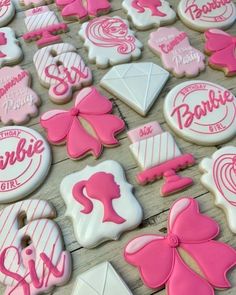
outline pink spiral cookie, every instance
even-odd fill
[[[197,200],[192,199],[182,198],[174,203],[170,210],[168,222],[168,231],[166,236],[151,234],[138,237],[134,239],[126,246],[124,255],[127,262],[133,265],[139,269],[140,275],[145,285],[154,289],[166,288],[166,295],[215,295],[214,289],[225,289],[230,288],[230,283],[226,276],[228,271],[236,265],[236,251],[226,244],[215,240],[220,231],[218,224],[211,218],[200,213]]]
[[[194,77],[198,75],[201,70],[202,72],[205,68],[205,56],[198,50],[194,48],[190,45],[188,37],[186,33],[182,32],[177,29],[173,27],[166,27],[160,28],[157,31],[150,34],[150,38],[148,42],[149,45],[152,50],[159,55],[165,68],[176,76],[179,77],[187,76],[188,77]]]
[[[0,212],[0,237],[0,282],[6,286],[5,295],[34,295],[51,292],[54,286],[60,286],[64,284],[69,280],[71,272],[71,257],[69,252],[64,250],[64,245],[60,230],[56,223],[52,219],[56,217],[56,213],[53,207],[46,201],[34,199],[36,200],[28,200],[16,203],[7,207]]]
[[[37,94],[30,88],[31,80],[29,72],[22,69],[18,66],[13,67],[5,67],[0,70],[0,119],[3,124],[8,124],[13,123],[18,124],[25,123],[32,117],[36,116],[38,113],[38,107],[40,103],[40,100]]]
[[[83,24],[80,29],[79,34],[85,42],[84,44],[88,51],[88,57],[91,63],[96,63],[97,67],[105,68],[110,65],[114,65],[124,63],[134,59],[138,59],[141,55],[142,43],[136,39],[133,31],[129,29],[129,25],[127,21],[122,19],[119,17],[110,17],[104,16],[92,20]]]

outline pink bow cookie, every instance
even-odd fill
[[[168,225],[168,233],[166,236],[152,235],[144,235],[134,239],[125,247],[125,258],[127,262],[135,266],[139,269],[143,282],[150,288],[161,288],[165,286],[168,295],[214,295],[214,288],[221,289],[230,287],[230,284],[226,277],[226,272],[236,265],[236,251],[227,244],[213,240],[219,233],[219,226],[214,220],[200,213],[197,201],[193,199],[182,198],[175,202],[170,211]],[[202,278],[188,266],[181,257],[179,250],[183,250],[197,262],[203,276]]]
[[[88,153],[92,153],[97,158],[100,156],[103,146],[113,146],[118,144],[118,140],[114,136],[123,130],[125,126],[124,121],[114,115],[110,114],[112,110],[112,103],[98,92],[95,87],[89,87],[84,89],[77,94],[74,107],[67,111],[61,110],[55,110],[45,113],[41,118],[40,122],[42,126],[47,132],[49,142],[53,144],[60,144],[67,143],[67,152],[69,156],[74,159],[78,159],[84,156]],[[84,126],[86,124],[93,132],[87,130]]]

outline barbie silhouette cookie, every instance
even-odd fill
[[[218,150],[213,154],[211,158],[206,158],[202,160],[199,167],[204,176],[201,177],[201,181],[205,187],[213,193],[215,197],[215,204],[224,210],[227,216],[229,226],[232,232],[236,233],[236,174],[236,147],[231,146],[227,146]]]
[[[231,76],[236,75],[236,54],[235,50],[236,46],[235,36],[230,35],[222,30],[212,29],[205,32],[205,36],[206,40],[205,49],[206,53],[210,55],[208,62],[211,67],[218,70],[222,70],[226,76]]]
[[[40,100],[36,93],[29,87],[31,83],[31,78],[29,72],[22,69],[18,66],[13,67],[3,67],[0,71],[0,119],[3,124],[8,124],[13,123],[18,124],[25,123],[32,117],[36,116],[38,113],[38,107],[40,103]],[[8,87],[9,84],[12,87]]]
[[[164,68],[171,72],[178,77],[184,77],[182,76],[192,77],[196,76],[205,69],[205,56],[198,50],[194,48],[190,45],[188,37],[186,33],[182,32],[177,29],[173,27],[164,27],[159,29],[156,31],[151,33],[148,43],[150,48],[157,54],[159,55],[162,61]]]
[[[4,295],[34,295],[52,292],[54,286],[62,286],[69,280],[71,272],[71,257],[69,252],[64,250],[64,244],[59,227],[52,219],[56,217],[56,213],[53,207],[46,201],[34,199],[36,200],[28,200],[16,203],[7,207],[0,212],[0,237],[1,235],[0,244],[1,249],[0,258],[0,282],[6,287]]]
[[[32,129],[18,126],[8,127],[0,128],[0,203],[5,203],[15,201],[24,198],[38,187],[43,181],[48,174],[51,163],[51,154],[50,149],[45,139],[37,132]]]
[[[55,145],[66,143],[68,156],[73,159],[80,159],[88,154],[92,154],[96,159],[102,154],[103,146],[110,147],[118,145],[118,140],[114,137],[123,130],[125,126],[124,121],[112,114],[112,103],[105,97],[99,93],[95,87],[87,87],[78,93],[75,100],[75,106],[68,110],[55,110],[49,111],[42,115],[40,122],[42,127],[46,130],[49,142]],[[86,122],[86,124],[81,125],[81,121]]]
[[[108,13],[110,11],[111,7],[109,0],[98,0],[100,1],[94,0],[56,0],[57,7],[58,6],[61,10],[61,14],[64,19],[69,20],[78,20],[82,22],[90,17],[93,17]]]
[[[215,240],[220,231],[218,224],[211,218],[200,213],[197,201],[193,199],[182,198],[174,203],[170,210],[168,224],[168,231],[166,236],[157,235],[153,234],[140,236],[134,239],[126,246],[124,255],[127,262],[139,269],[140,275],[144,283],[147,287],[155,289],[166,288],[166,295],[182,295],[186,294],[199,295],[215,295],[214,289],[226,289],[230,288],[230,283],[226,276],[228,271],[236,265],[236,251],[226,244]],[[189,265],[191,260],[191,269]]]
[[[8,24],[13,18],[15,14],[15,7],[12,0],[5,0],[1,2],[0,17],[0,27],[2,27]]]
[[[23,57],[23,54],[21,49],[19,45],[19,41],[16,39],[14,31],[11,28],[7,27],[3,27],[5,28],[0,28],[0,69],[2,66],[9,65],[13,65],[19,63]]]
[[[122,167],[115,161],[110,160],[101,163],[93,167],[89,166],[78,172],[65,177],[61,183],[60,190],[67,207],[66,215],[72,219],[75,233],[77,240],[81,246],[91,248],[96,246],[107,240],[117,240],[122,232],[133,229],[139,225],[142,219],[142,210],[132,191],[132,186],[126,180]]]
[[[88,50],[88,57],[91,63],[96,63],[97,67],[105,68],[110,65],[114,65],[123,63],[128,62],[132,60],[138,59],[141,55],[141,50],[143,46],[141,42],[135,38],[134,32],[130,29],[127,21],[122,19],[119,17],[109,17],[105,16],[103,17],[99,17],[92,20],[83,24],[80,29],[79,34],[84,41],[84,45]]]
[[[164,107],[164,115],[168,124],[177,134],[187,140],[200,145],[213,146],[230,140],[236,133],[235,127],[236,119],[236,97],[228,90],[219,85],[210,82],[197,80],[191,80],[178,85],[171,90],[165,98]]]
[[[144,30],[149,29],[153,27],[158,27],[162,25],[166,25],[170,24],[174,22],[176,18],[176,13],[171,9],[170,5],[167,1],[163,0],[124,0],[122,4],[129,17],[130,17],[134,25],[137,29]]]
[[[84,86],[89,86],[92,82],[92,74],[89,68],[85,64],[80,55],[76,51],[76,49],[73,45],[66,43],[59,44],[48,46],[37,51],[33,59],[41,84],[47,88],[49,88],[49,95],[52,101],[56,103],[61,104],[65,103],[72,99],[72,95],[75,90],[78,90]]]
[[[154,122],[147,123],[128,132],[128,136],[132,143],[129,147],[134,157],[143,171],[138,173],[136,177],[138,183],[142,185],[155,181],[155,180],[163,177],[165,179],[165,183],[161,188],[161,195],[166,196],[189,187],[193,184],[193,180],[187,176],[183,178],[177,175],[177,171],[181,169],[185,169],[186,167],[194,165],[195,161],[192,154],[182,154],[179,149],[172,135],[168,132],[163,132],[163,131],[158,123],[154,121]]]
[[[180,0],[178,6],[178,13],[181,20],[189,27],[198,31],[204,31],[211,28],[215,28],[226,29],[233,25],[236,19],[236,10],[235,6],[234,1],[230,0],[223,0],[219,1],[213,0]]]

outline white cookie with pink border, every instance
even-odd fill
[[[0,71],[0,119],[4,125],[13,123],[18,124],[25,123],[32,117],[36,116],[38,113],[38,107],[40,103],[40,100],[37,94],[30,88],[31,80],[30,73],[18,66],[13,67],[3,67]]]
[[[201,162],[199,167],[203,175],[201,179],[202,184],[210,191],[214,194],[215,198],[215,204],[224,210],[226,214],[229,226],[232,232],[236,233],[236,147],[231,146],[227,146],[218,150],[209,158],[204,158]]]
[[[56,217],[56,210],[46,201],[34,199],[36,200],[27,200],[10,205],[0,211],[0,247],[1,251],[0,256],[0,282],[6,287],[4,295],[36,295],[51,292],[54,286],[60,286],[64,284],[69,280],[71,273],[71,257],[69,252],[64,250],[65,248],[60,229],[52,219]]]
[[[2,27],[8,24],[13,18],[15,14],[15,7],[13,1],[14,0],[2,0],[0,6],[0,27]]]
[[[178,14],[183,23],[184,23],[191,28],[200,31],[205,31],[211,28],[226,29],[232,26],[236,19],[236,8],[233,0],[180,0],[178,6]]]
[[[189,80],[174,87],[168,94],[165,99],[164,106],[164,115],[168,124],[177,134],[187,140],[200,145],[211,146],[223,143],[229,140],[236,135],[236,130],[235,126],[236,122],[236,99],[233,93],[221,86],[211,82],[196,80]]]
[[[51,153],[49,145],[43,137],[39,133],[32,129],[18,126],[8,127],[0,128],[0,203],[6,203],[18,200],[24,198],[38,187],[43,181],[48,174],[51,163]]]

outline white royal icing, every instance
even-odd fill
[[[0,27],[2,27],[8,24],[13,18],[15,14],[15,8],[14,4],[12,0],[2,0],[0,6]]]

